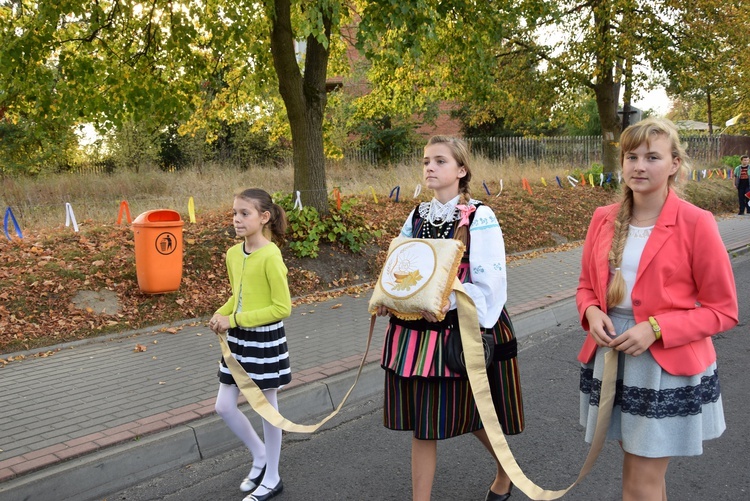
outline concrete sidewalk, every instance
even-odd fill
[[[218,385],[216,375],[220,353],[217,339],[199,318],[182,323],[64,345],[51,357],[31,357],[1,368],[0,423],[0,500],[35,500],[97,499],[144,479],[176,467],[209,458],[241,445],[212,409]],[[370,318],[367,312],[369,292],[359,296],[344,296],[323,302],[296,306],[286,324],[294,381],[280,393],[280,410],[292,421],[307,423],[335,408],[353,382],[354,372],[363,357]],[[581,246],[566,250],[529,254],[508,264],[509,310],[519,338],[576,319],[574,297],[580,264]],[[351,400],[380,397],[383,374],[378,363],[386,319],[377,320],[367,364]],[[735,216],[718,221],[721,234],[730,255],[750,250],[750,216]],[[250,411],[255,426],[260,430],[260,420]],[[135,351],[136,344],[146,347],[146,351]]]

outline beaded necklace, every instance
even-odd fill
[[[448,221],[447,219],[438,224],[427,221],[423,221],[420,230],[420,234],[421,238],[451,238],[455,226],[456,220]]]

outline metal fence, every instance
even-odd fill
[[[590,166],[594,163],[601,163],[602,136],[555,136],[553,137],[472,137],[464,138],[474,155],[500,162],[512,160],[526,162]],[[702,165],[714,163],[725,156],[746,154],[750,153],[750,137],[745,136],[686,134],[681,136],[681,140],[694,164]],[[406,163],[420,163],[423,155],[424,141],[410,147],[397,150],[384,148],[376,150],[351,147],[344,150],[344,159],[331,162],[352,162],[365,165],[396,165]],[[112,162],[96,162],[69,166],[66,170],[79,173],[108,173],[116,170]],[[289,150],[287,162],[291,162],[291,150]]]
[[[568,164],[590,165],[601,162],[602,136],[557,136],[555,137],[492,137],[464,138],[473,154],[497,161],[515,160],[522,162],[547,163],[564,162]],[[697,163],[709,163],[720,160],[723,156],[745,154],[750,151],[750,137],[742,136],[716,135],[711,136],[690,134],[681,136],[681,140],[691,158]],[[373,165],[393,164],[418,162],[423,153],[423,143],[408,150],[393,151],[385,148],[378,150],[347,149],[344,153],[344,160]]]

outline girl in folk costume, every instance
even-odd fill
[[[227,342],[233,355],[264,394],[271,405],[278,409],[277,390],[292,380],[283,320],[291,314],[291,302],[287,279],[287,270],[278,246],[273,242],[283,243],[286,226],[286,216],[282,208],[273,202],[269,194],[261,189],[247,189],[235,197],[233,207],[233,221],[236,234],[244,240],[227,251],[226,260],[232,294],[226,303],[218,309],[209,323],[210,328],[216,333],[228,331]],[[279,494],[283,488],[279,470],[282,430],[263,420],[263,440],[257,435],[248,419],[237,407],[239,390],[222,357],[219,373],[220,386],[216,400],[215,410],[252,453],[253,465],[240,487],[241,492],[251,492],[243,501],[265,501]]]
[[[715,352],[711,337],[738,324],[738,307],[732,267],[712,214],[679,198],[673,189],[687,158],[674,125],[667,119],[650,118],[625,129],[620,138],[623,185],[622,202],[595,210],[585,241],[576,303],[584,329],[589,331],[580,353],[581,424],[586,426],[586,441],[592,440],[598,413],[605,352],[611,349],[619,352],[616,392],[608,438],[619,440],[624,454],[622,477],[623,501],[667,500],[665,477],[670,457],[701,455],[703,441],[721,436],[725,426]]]
[[[524,423],[518,369],[515,356],[515,339],[511,330],[502,326],[499,317],[507,314],[504,309],[507,287],[504,244],[501,230],[493,210],[470,198],[469,185],[471,176],[468,148],[462,141],[449,137],[435,136],[430,139],[424,150],[423,176],[426,186],[434,191],[434,199],[414,209],[402,227],[401,236],[412,238],[460,238],[467,247],[457,275],[476,305],[482,331],[492,332],[496,346],[494,360],[487,370],[495,406],[505,434],[521,433]],[[452,371],[445,363],[446,341],[451,330],[458,334],[455,294],[451,294],[450,303],[444,306],[445,319],[439,322],[433,314],[425,312],[422,320],[406,321],[391,316],[385,338],[381,364],[385,372],[384,425],[391,430],[412,430],[412,484],[414,500],[429,500],[436,468],[437,441],[471,432],[493,453],[476,407],[467,376]],[[504,501],[510,497],[511,481],[498,461],[497,471],[486,497],[490,501]],[[380,306],[378,315],[387,315],[387,308]]]

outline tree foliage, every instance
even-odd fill
[[[373,62],[372,77],[377,92],[391,98],[390,105],[405,109],[420,108],[426,100],[453,99],[472,109],[475,123],[482,123],[502,118],[506,124],[531,123],[540,114],[555,123],[566,122],[570,111],[580,104],[582,91],[595,99],[602,132],[605,170],[612,172],[618,168],[616,151],[621,127],[617,112],[621,85],[627,82],[637,91],[646,87],[649,69],[658,69],[670,77],[694,70],[689,59],[675,56],[683,45],[698,44],[706,51],[714,51],[719,41],[713,36],[725,33],[730,27],[717,15],[715,24],[685,24],[704,9],[725,12],[730,3],[738,8],[741,2],[653,0],[569,1],[528,0],[484,3],[466,1],[407,0],[400,2],[370,2],[364,11],[360,42]],[[701,30],[700,40],[689,38]],[[405,12],[419,13],[411,17],[404,16]]]
[[[667,49],[666,56],[661,61],[661,70],[670,74],[667,90],[676,99],[673,114],[676,118],[697,120],[708,122],[713,131],[725,129],[724,122],[741,113],[750,114],[750,86],[746,82],[750,73],[750,63],[746,55],[750,42],[750,33],[744,28],[750,8],[746,2],[718,2],[704,1],[692,5],[691,14],[683,19],[682,32],[676,34],[680,40]],[[732,132],[743,130],[739,125]]]
[[[263,0],[150,1],[120,0],[39,2],[31,0],[0,0],[0,135],[6,171],[42,164],[73,149],[75,137],[70,132],[76,126],[88,122],[107,133],[134,126],[146,137],[174,137],[175,126],[179,134],[204,138],[210,143],[223,140],[234,123],[247,124],[247,133],[269,138],[292,137],[295,189],[302,191],[303,202],[326,213],[325,153],[340,155],[330,140],[344,138],[360,123],[428,121],[435,117],[439,103],[448,101],[460,109],[467,127],[479,130],[486,124],[502,124],[503,129],[534,134],[578,124],[585,115],[580,105],[593,98],[604,140],[604,162],[607,172],[617,169],[616,150],[621,121],[617,113],[621,85],[629,85],[637,93],[645,88],[651,69],[669,79],[674,94],[692,99],[702,92],[712,96],[717,118],[724,120],[750,108],[749,58],[743,57],[748,45],[747,30],[741,29],[750,7],[740,0],[617,0],[563,1],[535,0],[484,2],[461,0],[361,0],[345,3],[338,0]],[[335,96],[337,111],[327,116],[327,76],[347,74],[346,43],[358,23],[358,46],[369,59],[367,78],[373,85],[350,102]]]
[[[326,79],[331,51],[337,51],[340,24],[349,11],[339,0],[292,1],[207,0],[203,2],[156,0],[146,3],[135,0],[123,0],[38,2],[30,0],[0,0],[0,118],[10,126],[23,127],[23,135],[2,133],[3,147],[21,138],[26,145],[41,144],[41,150],[51,150],[56,143],[49,133],[52,120],[61,131],[82,123],[94,123],[100,131],[111,132],[131,123],[154,136],[177,122],[180,134],[206,134],[207,141],[215,141],[224,125],[243,121],[278,136],[289,130],[294,147],[295,188],[302,191],[303,201],[314,204],[321,212],[327,212],[322,126],[326,101]],[[282,124],[279,118],[285,110],[289,122]],[[303,40],[305,50],[297,50]]]

